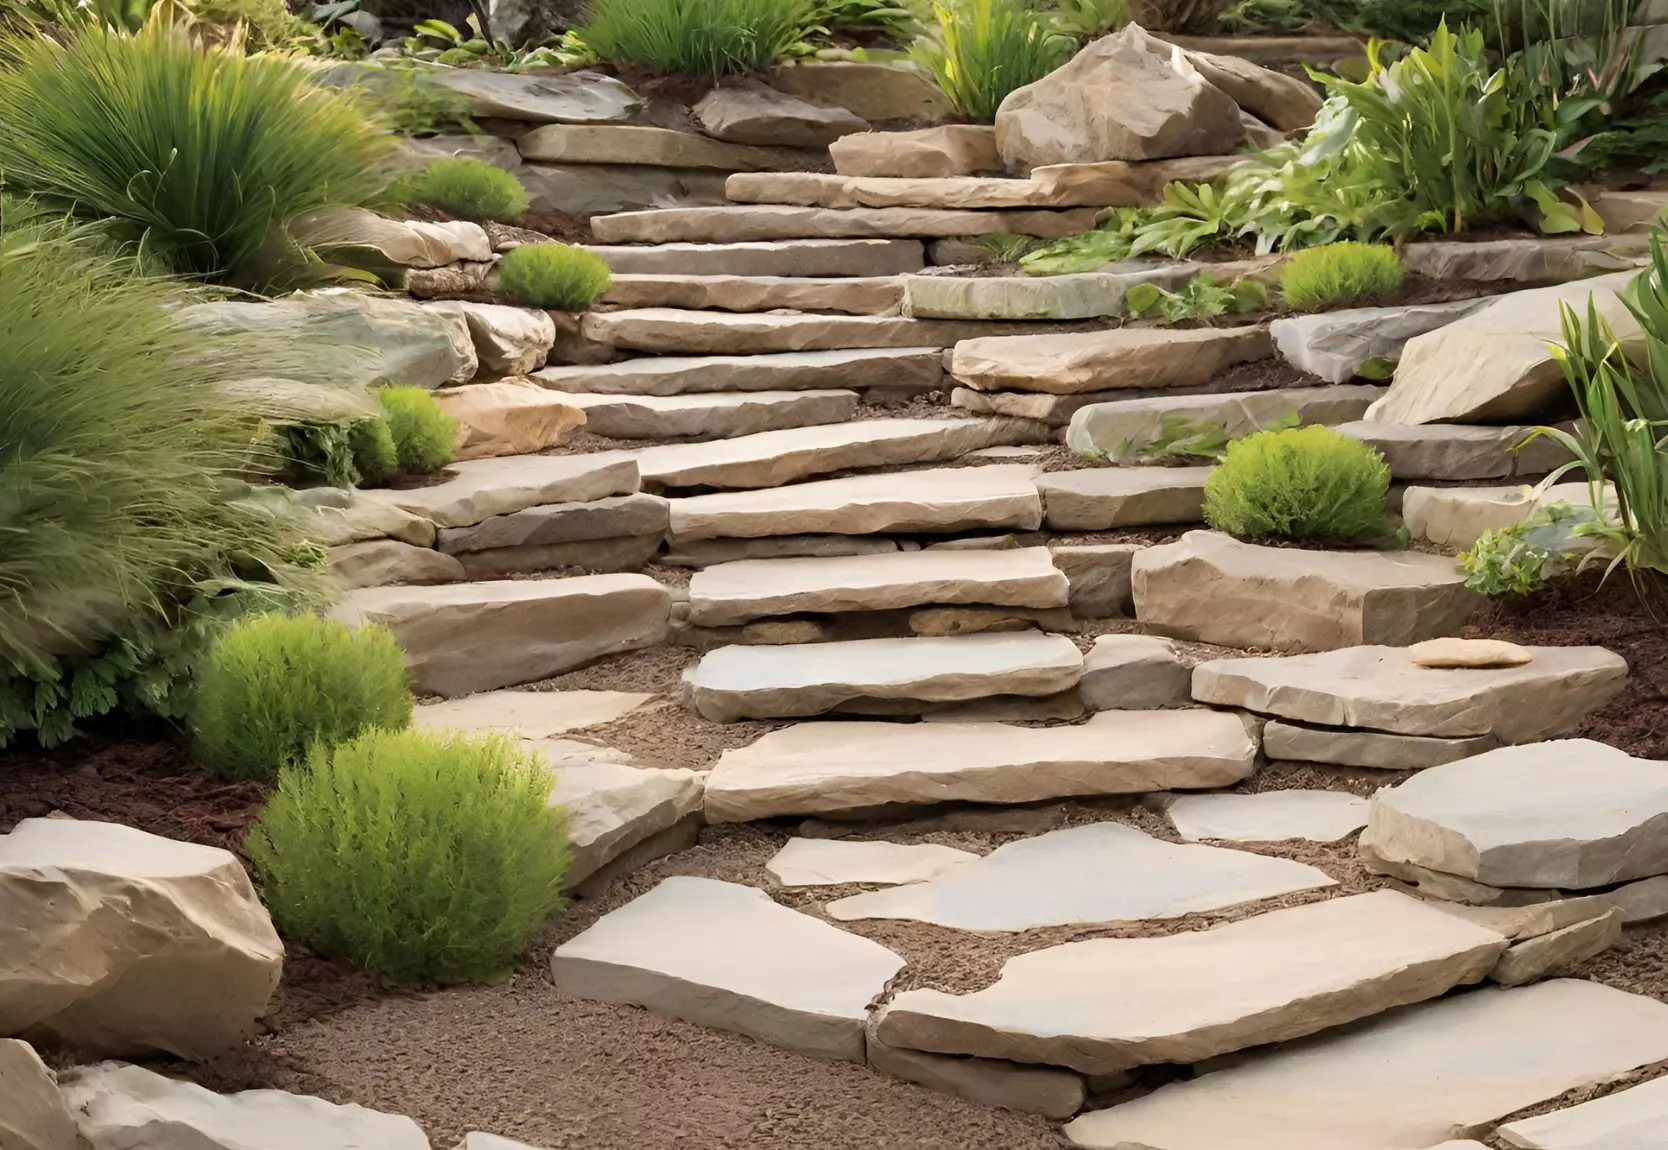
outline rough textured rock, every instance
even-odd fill
[[[771,86],[818,106],[844,108],[870,122],[898,120],[937,121],[953,112],[947,97],[923,70],[913,65],[876,62],[806,62],[773,67],[766,76]]]
[[[590,244],[587,249],[604,258],[614,272],[622,274],[669,274],[692,275],[867,277],[901,274],[921,269],[926,261],[923,246],[917,239],[799,239],[736,244],[669,244],[647,247]]]
[[[663,354],[760,354],[887,347],[892,348],[948,347],[961,340],[986,335],[1003,325],[979,321],[925,320],[884,316],[850,316],[797,313],[740,314],[660,308],[648,308],[609,312],[588,312],[582,321],[583,336],[602,345]]]
[[[979,211],[913,208],[828,209],[787,205],[732,205],[722,207],[668,209],[593,218],[592,231],[600,243],[727,243],[819,238],[929,238],[1011,234],[1060,239],[1093,228],[1095,212],[1090,209]]]
[[[1485,531],[1510,527],[1522,522],[1540,508],[1555,503],[1565,503],[1577,508],[1591,507],[1589,487],[1585,482],[1554,485],[1538,496],[1532,486],[1439,488],[1429,487],[1409,487],[1404,494],[1402,514],[1412,538],[1425,540],[1449,550],[1458,551],[1469,549]]]
[[[1184,841],[1214,840],[1262,842],[1302,839],[1324,842],[1338,841],[1365,826],[1369,800],[1339,791],[1274,790],[1247,794],[1235,793],[1175,796],[1165,804],[1165,814]]]
[[[1529,439],[1532,428],[1432,424],[1412,425],[1375,421],[1357,421],[1340,425],[1335,429],[1377,449],[1391,466],[1393,479],[1404,480],[1424,479],[1454,482],[1481,479],[1544,475],[1572,458],[1546,436]]]
[[[1447,902],[1430,902],[1431,906],[1443,912],[1498,932],[1514,943],[1550,934],[1606,916],[1618,907],[1607,894],[1582,897],[1562,899],[1521,906],[1473,906]],[[1624,912],[1620,921],[1627,922]]]
[[[628,692],[579,690],[569,691],[527,691],[499,690],[433,703],[423,704],[414,709],[413,725],[433,729],[460,729],[511,734],[521,739],[540,740],[612,721],[634,711],[654,699],[653,695]]]
[[[389,219],[363,209],[339,209],[306,217],[302,224],[312,246],[335,253],[345,251],[356,268],[385,264],[393,268],[436,269],[464,261],[490,261],[493,253],[485,231],[479,224],[466,221],[433,222]]]
[[[1491,736],[1482,735],[1465,738],[1440,738],[1369,731],[1324,729],[1271,720],[1263,727],[1263,751],[1270,760],[1287,760],[1389,770],[1417,770],[1468,757],[1494,748],[1497,744]]]
[[[1272,351],[1267,329],[1260,327],[1207,328],[1127,328],[1077,334],[1013,336],[969,340],[956,344],[948,371],[958,381],[980,391],[1013,390],[1068,394],[1129,388],[1177,388],[1203,385],[1228,365],[1266,358]]]
[[[520,376],[543,367],[555,341],[556,329],[549,313],[536,309],[449,300],[433,302],[423,305],[434,310],[461,315],[466,323],[482,368],[497,375]]]
[[[836,172],[844,176],[900,178],[936,178],[963,177],[1002,170],[1003,165],[996,146],[995,128],[989,125],[955,124],[904,132],[871,131],[845,135],[828,146]]]
[[[726,181],[726,193],[731,202],[839,209],[900,208],[965,211],[1091,206],[1082,203],[1075,191],[1056,192],[1030,180],[995,176],[963,176],[932,178],[864,177],[810,172],[781,172],[773,173],[736,173]]]
[[[315,488],[297,495],[309,507],[304,533],[307,538],[324,546],[331,547],[372,540],[389,538],[421,547],[433,547],[437,531],[431,521],[388,503],[365,495],[357,490],[345,491],[334,488]]]
[[[518,163],[507,166],[527,190],[531,210],[538,212],[560,211],[583,218],[601,214],[675,207],[716,206],[727,202],[724,190],[727,173],[717,169],[662,167],[633,164],[580,163],[564,164]]]
[[[901,277],[791,278],[770,276],[616,275],[602,301],[623,308],[661,307],[756,312],[784,309],[807,311],[830,311],[861,315],[897,314],[903,302],[904,285]]]
[[[563,880],[565,888],[575,888],[610,863],[651,838],[696,815],[701,806],[702,775],[687,769],[656,769],[615,763],[571,761],[554,765],[554,785],[548,805],[563,809],[571,859]]]
[[[1127,527],[1176,524],[1189,525],[1202,522],[1204,484],[1213,467],[1152,467],[1091,468],[1047,473],[1036,481],[1048,527],[1056,531],[1100,531]]]
[[[1405,895],[1382,891],[1280,910],[1210,929],[1152,938],[1100,939],[1053,946],[1007,960],[997,983],[973,994],[955,995],[935,990],[906,990],[884,1008],[874,1029],[884,1041],[928,1050],[1059,1064],[1099,1076],[1150,1063],[1191,1063],[1246,1047],[1295,1038],[1436,996],[1483,977],[1506,946],[1500,934],[1452,918]]]
[[[1616,945],[1622,938],[1623,916],[1620,909],[1611,909],[1600,916],[1516,943],[1507,950],[1489,974],[1490,980],[1505,986],[1518,986],[1537,981],[1566,966],[1594,956]]]
[[[1190,50],[1185,52],[1186,58],[1206,81],[1225,92],[1241,109],[1283,132],[1293,131],[1310,127],[1323,101],[1314,86],[1294,76],[1278,72],[1233,54],[1217,55],[1206,51]]]
[[[879,944],[777,904],[761,890],[703,878],[672,877],[556,949],[551,968],[557,988],[579,997],[629,1003],[692,1022],[747,1034],[778,1046],[817,1057],[863,1061],[864,1022],[869,1004],[903,966],[905,961]]]
[[[1599,647],[1534,647],[1535,660],[1525,667],[1481,670],[1417,668],[1402,648],[1369,646],[1281,658],[1232,658],[1205,662],[1194,669],[1194,699],[1208,704],[1243,708],[1300,722],[1450,739],[1488,736],[1505,743],[1530,743],[1566,732],[1620,691],[1628,673],[1623,658]]]
[[[1086,47],[1062,68],[1009,94],[996,115],[997,147],[1010,168],[1024,170],[1040,165],[1233,153],[1245,135],[1235,100],[1205,79],[1184,54],[1148,36],[1139,26],[1131,25]]]
[[[942,382],[942,351],[937,348],[882,348],[696,357],[646,357],[602,365],[547,368],[531,377],[542,386],[566,392],[657,395],[903,386],[923,391],[936,390]]]
[[[1104,822],[1059,830],[1003,845],[979,862],[926,882],[859,894],[828,903],[825,911],[836,920],[905,919],[965,930],[1016,932],[1039,927],[1170,918],[1335,885],[1335,881],[1314,867],[1284,859],[1221,848],[1162,842],[1122,823]],[[1117,884],[1105,881],[1109,873],[1121,876]]]
[[[350,623],[379,623],[391,627],[401,643],[419,691],[451,697],[530,682],[560,674],[601,657],[662,643],[668,631],[671,596],[664,586],[642,575],[600,575],[575,578],[466,583],[432,587],[385,587],[353,591],[332,611],[334,616]]]
[[[1668,916],[1668,877],[1654,877],[1625,885],[1606,893],[1605,898],[1622,910],[1624,923],[1629,925],[1657,920]]]
[[[729,438],[788,428],[843,423],[851,418],[860,399],[855,392],[838,390],[801,390],[796,391],[660,396],[626,396],[604,393],[564,393],[565,400],[585,410],[587,431],[610,438],[634,440],[695,439]]]
[[[564,75],[526,75],[484,70],[460,69],[436,69],[431,73],[435,81],[469,99],[471,115],[544,123],[589,124],[618,124],[630,120],[643,109],[643,100],[620,80],[594,72],[576,72]]]
[[[761,84],[724,85],[713,89],[691,109],[705,133],[718,140],[742,144],[814,148],[827,146],[844,136],[868,130],[868,122],[844,109],[819,107]]]
[[[766,871],[786,888],[851,884],[894,885],[927,880],[977,861],[980,855],[931,843],[901,844],[886,842],[792,837],[765,865]]]
[[[1069,1118],[1081,1109],[1086,1099],[1086,1084],[1082,1076],[1052,1067],[1025,1066],[997,1060],[948,1056],[891,1046],[876,1037],[871,1026],[867,1039],[868,1064],[871,1069],[988,1106],[1039,1114],[1057,1120]]]
[[[471,580],[494,579],[517,575],[548,573],[564,569],[567,574],[621,572],[639,570],[657,554],[663,543],[663,534],[623,536],[577,542],[488,549],[459,553],[458,558]]]
[[[1128,272],[1107,271],[1041,277],[1005,276],[975,277],[916,275],[905,277],[906,293],[904,313],[913,317],[1021,320],[1067,320],[1123,316],[1128,288],[1145,282],[1172,289],[1198,272],[1199,264],[1165,264]],[[977,341],[998,363],[1007,364],[1009,339]],[[979,345],[972,347],[974,363],[982,362]],[[1039,337],[1030,337],[1025,346],[1034,347]],[[1115,383],[1096,386],[1117,387]]]
[[[1496,1132],[1508,1145],[1531,1150],[1653,1150],[1668,1124],[1668,1078],[1659,1078],[1569,1108],[1503,1125]]]
[[[1461,1130],[1481,1130],[1505,1115],[1668,1056],[1668,1004],[1589,982],[1560,979],[1526,988],[1481,990],[1390,1014],[1372,1025],[1322,1035],[1190,1081],[1166,1086],[1139,1100],[1081,1116],[1065,1129],[1072,1144],[1104,1150],[1134,1146],[1165,1150],[1290,1150],[1297,1146],[1384,1150],[1434,1145]]]
[[[76,1128],[58,1088],[56,1078],[26,1042],[0,1038],[0,1098],[6,1103],[0,1114],[0,1147],[4,1150],[77,1150]]]
[[[1119,458],[1130,448],[1151,443],[1162,436],[1167,422],[1179,420],[1192,425],[1220,425],[1230,437],[1238,437],[1296,415],[1300,424],[1338,424],[1360,419],[1374,400],[1384,394],[1385,389],[1367,385],[1339,385],[1326,387],[1120,400],[1087,405],[1071,414],[1066,443],[1072,450]]]
[[[440,389],[433,394],[443,413],[459,422],[454,458],[464,460],[536,453],[557,445],[587,421],[584,409],[563,396],[521,379]]]
[[[1133,614],[1130,568],[1135,554],[1143,544],[1087,544],[1082,545],[1055,545],[1050,548],[1055,564],[1067,577],[1069,585],[1068,606],[1074,618],[1088,620]]]
[[[1019,803],[1090,794],[1137,794],[1155,790],[1227,786],[1247,776],[1254,768],[1256,745],[1237,716],[1205,711],[1104,712],[1080,726],[1029,728],[993,724],[800,723],[765,735],[747,747],[725,752],[708,776],[706,816],[712,822],[734,822],[787,815],[859,810],[888,804],[954,802]]]
[[[581,125],[553,124],[536,128],[518,138],[517,145],[523,159],[530,162],[568,164],[622,164],[668,168],[714,169],[726,172],[761,170],[796,166],[804,161],[806,153],[793,149],[770,149],[719,141],[703,135],[640,125]]]
[[[467,461],[451,467],[444,482],[421,488],[378,491],[369,496],[428,519],[440,527],[464,527],[539,505],[588,501],[635,493],[639,485],[637,462],[618,452],[561,456],[523,455]]]
[[[1526,284],[1557,284],[1633,267],[1649,250],[1648,239],[1640,236],[1594,235],[1519,237],[1481,241],[1461,240],[1451,241],[1429,240],[1404,245],[1403,256],[1408,271],[1433,279]]]
[[[0,1034],[65,1045],[98,1057],[163,1052],[187,1059],[206,1058],[235,1045],[253,1031],[280,979],[284,949],[239,860],[228,851],[166,839],[118,824],[55,818],[29,818],[0,839],[0,905],[9,928],[0,941]]]
[[[1525,666],[1534,660],[1534,652],[1521,645],[1500,640],[1449,638],[1430,640],[1412,645],[1407,652],[1414,665],[1426,668],[1497,668]]]
[[[1175,543],[1144,549],[1132,562],[1132,585],[1138,620],[1163,633],[1224,646],[1324,650],[1367,644],[1403,645],[1450,633],[1483,604],[1482,597],[1464,587],[1464,577],[1447,557],[1414,552],[1324,552],[1252,545],[1216,532],[1193,531]]]
[[[437,546],[450,555],[506,548],[534,547],[641,536],[662,536],[667,528],[669,501],[641,493],[586,502],[546,504],[487,519],[470,527],[440,529]]]
[[[1079,690],[1085,706],[1092,711],[1129,710],[1151,710],[1191,706],[1191,671],[1174,644],[1160,637],[1132,634],[1099,635],[1084,660]]]
[[[1245,155],[1201,155],[1170,159],[1134,162],[1115,160],[1092,163],[1068,163],[1048,164],[1032,168],[1029,179],[1048,202],[1103,207],[1155,206],[1162,201],[1163,189],[1172,181],[1211,182],[1229,169],[1248,160]]]
[[[359,588],[399,584],[436,584],[460,581],[466,576],[458,561],[429,547],[420,547],[390,539],[365,541],[329,548],[330,572],[347,588]]]
[[[1487,297],[1443,303],[1360,308],[1275,318],[1269,330],[1280,355],[1292,365],[1332,383],[1345,383],[1372,360],[1398,360],[1408,340],[1459,320],[1491,302]]]

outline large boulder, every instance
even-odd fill
[[[1022,170],[1041,165],[1228,154],[1246,138],[1239,107],[1230,96],[1206,79],[1181,49],[1154,39],[1137,25],[1133,25],[1089,45],[1064,67],[1009,94],[996,115],[998,149],[1011,169]]]
[[[0,1039],[0,1150],[78,1150],[75,1127],[52,1072],[46,1067],[30,1045],[16,1040]]]
[[[120,824],[63,819],[26,819],[0,842],[0,954],[0,1034],[36,1037],[106,1056],[162,1051],[185,1058],[203,1058],[236,1044],[255,1027],[280,979],[284,949],[240,862],[226,850],[165,839]]]

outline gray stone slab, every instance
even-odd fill
[[[1436,480],[1453,482],[1521,476],[1543,476],[1572,458],[1549,437],[1528,438],[1532,428],[1441,424],[1413,425],[1371,421],[1358,421],[1339,425],[1334,429],[1377,448],[1389,464],[1395,480]]]
[[[1205,480],[1213,467],[1109,467],[1050,472],[1035,483],[1043,501],[1045,518],[1049,528],[1058,531],[1099,531],[1125,527],[1201,523]]]
[[[903,844],[881,841],[803,838],[792,838],[764,865],[767,872],[785,887],[806,887],[852,884],[894,885],[927,880],[978,861],[979,854],[931,843]]]
[[[1191,706],[1191,670],[1174,644],[1160,637],[1135,634],[1099,635],[1084,660],[1079,690],[1085,706],[1092,711],[1123,710],[1148,710]]]
[[[935,390],[943,377],[941,348],[862,348],[855,349],[751,355],[725,355],[686,357],[647,357],[604,364],[548,367],[530,376],[543,387],[566,392],[624,395],[670,395],[899,386]]]
[[[797,148],[769,148],[718,141],[702,134],[636,124],[548,124],[517,137],[517,148],[524,161],[563,164],[625,164],[667,168],[712,169],[725,172],[767,169],[803,163],[811,153]],[[611,243],[624,237],[592,228],[599,239]],[[608,218],[632,218],[640,213],[626,213]],[[662,208],[658,211],[714,210]],[[789,237],[761,236],[766,239]]]
[[[1286,760],[1388,770],[1417,770],[1479,754],[1498,745],[1494,737],[1486,735],[1452,739],[1359,730],[1323,729],[1274,720],[1263,727],[1263,751],[1270,760]]]
[[[1270,323],[1270,333],[1281,356],[1294,366],[1331,383],[1346,383],[1363,365],[1374,360],[1396,360],[1409,339],[1454,322],[1490,301],[1485,298],[1444,303],[1363,308],[1281,317]]]
[[[1658,1150],[1668,1129],[1668,1078],[1659,1078],[1563,1110],[1503,1125],[1496,1133],[1510,1145],[1528,1150]]]
[[[842,390],[799,390],[774,392],[716,393],[663,396],[628,396],[604,393],[568,393],[563,397],[586,411],[585,431],[614,439],[645,440],[728,438],[782,429],[845,422],[855,413],[859,398],[855,392]]]
[[[1134,555],[1144,544],[1058,544],[1050,547],[1056,566],[1066,574],[1070,586],[1068,605],[1074,618],[1086,620],[1133,615],[1130,569]]]
[[[743,243],[635,245],[590,244],[585,247],[605,259],[613,271],[620,274],[733,275],[793,277],[870,277],[914,272],[925,266],[925,251],[920,241],[911,239],[802,239]]]
[[[1598,955],[1622,941],[1623,915],[1619,908],[1611,908],[1598,916],[1563,928],[1514,943],[1489,973],[1490,980],[1505,986],[1518,986],[1537,981],[1570,965]]]
[[[1267,842],[1299,839],[1324,842],[1341,840],[1367,824],[1368,800],[1349,793],[1320,790],[1273,790],[1247,794],[1232,793],[1173,796],[1165,805],[1165,814],[1183,841],[1216,840],[1254,842]]]
[[[871,1030],[867,1037],[868,1062],[871,1069],[988,1106],[1039,1114],[1059,1121],[1079,1112],[1086,1099],[1086,1083],[1081,1075],[1053,1067],[1027,1066],[999,1060],[950,1056],[891,1046],[878,1039]]]
[[[347,544],[329,549],[330,573],[346,588],[358,588],[399,584],[433,584],[459,581],[467,577],[464,569],[456,560],[429,547],[420,547],[391,539],[381,539]]]

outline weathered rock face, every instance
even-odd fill
[[[717,169],[673,168],[624,163],[519,163],[508,166],[525,187],[532,211],[562,211],[585,219],[592,215],[670,207],[717,206],[727,202],[723,189],[727,173]]]
[[[880,276],[915,271],[924,266],[925,252],[918,240],[876,239],[804,239],[767,241],[745,244],[679,244],[645,248],[631,245],[587,245],[587,249],[606,259],[613,271],[623,274],[653,274],[787,276]]]
[[[77,1150],[76,1129],[53,1074],[26,1042],[0,1038],[0,1100],[5,1101],[0,1113],[0,1148],[7,1150]]]
[[[347,544],[329,549],[330,572],[346,587],[357,588],[399,584],[433,584],[459,581],[466,577],[462,566],[453,558],[427,547],[420,547],[390,539],[380,539]]]
[[[1088,544],[1084,545],[1057,545],[1050,548],[1055,564],[1067,577],[1069,586],[1068,605],[1073,616],[1079,619],[1099,619],[1132,613],[1130,566],[1135,552],[1141,549],[1142,544]]]
[[[1483,735],[1466,738],[1441,738],[1370,731],[1324,729],[1271,720],[1263,728],[1263,751],[1270,760],[1286,760],[1390,770],[1418,770],[1493,750],[1497,743],[1491,736]]]
[[[1139,26],[1131,25],[1084,48],[1068,65],[1008,95],[996,116],[998,148],[1011,169],[1028,169],[1039,165],[1223,154],[1232,152],[1245,137],[1235,100],[1209,82],[1181,51],[1148,36]]]
[[[1300,424],[1335,424],[1360,419],[1372,402],[1384,394],[1386,389],[1367,385],[1340,385],[1325,387],[1281,389],[1271,391],[1179,396],[1097,402],[1072,412],[1066,442],[1073,450],[1086,454],[1120,457],[1132,446],[1139,447],[1162,437],[1167,421],[1179,420],[1191,425],[1219,425],[1232,437],[1242,436],[1296,414]]]
[[[1433,304],[1361,308],[1277,318],[1270,325],[1270,332],[1281,356],[1294,366],[1332,383],[1345,383],[1372,360],[1399,360],[1407,341],[1462,319],[1492,301],[1487,298]]]
[[[284,949],[240,862],[228,851],[165,839],[117,824],[60,819],[26,819],[0,841],[0,912],[11,928],[0,940],[0,968],[10,973],[0,983],[0,1034],[38,1036],[94,1055],[115,1056],[162,1051],[184,1058],[205,1058],[238,1043],[254,1029],[279,981]]]
[[[1097,163],[1049,164],[1033,168],[1029,179],[1051,203],[1111,207],[1153,206],[1161,202],[1164,187],[1174,181],[1211,182],[1230,168],[1246,161],[1245,155],[1202,155],[1142,162],[1108,161]]]
[[[957,381],[979,390],[1015,390],[1073,394],[1131,388],[1197,387],[1230,365],[1269,357],[1271,345],[1267,329],[1254,327],[1188,329],[1132,328],[1077,334],[1015,336],[968,340],[955,345],[949,371]]]
[[[438,301],[427,304],[428,308],[462,315],[467,324],[481,367],[492,374],[520,376],[543,367],[556,339],[555,325],[548,312],[534,309],[459,301]]]
[[[1323,102],[1315,87],[1296,77],[1284,74],[1237,56],[1221,55],[1189,49],[1184,55],[1206,81],[1225,92],[1243,111],[1284,132],[1307,128],[1311,125]]]
[[[1364,442],[1380,452],[1391,467],[1392,477],[1399,480],[1433,479],[1452,482],[1478,479],[1544,475],[1571,459],[1570,454],[1547,437],[1529,438],[1532,428],[1438,424],[1407,425],[1378,421],[1362,420],[1336,426],[1339,432]]]
[[[298,497],[309,506],[309,515],[304,532],[306,537],[324,546],[338,546],[363,541],[390,538],[421,547],[433,547],[435,540],[435,528],[432,522],[386,502],[366,497],[357,490],[349,491],[321,487],[299,493]]]
[[[566,829],[572,857],[563,884],[571,889],[640,844],[694,816],[701,806],[702,776],[687,769],[659,769],[614,763],[572,761],[555,765],[555,784],[548,803],[562,808],[566,815]]]
[[[670,307],[697,310],[723,310],[741,312],[766,311],[779,308],[807,311],[828,311],[862,315],[897,314],[903,299],[903,284],[900,278],[880,276],[790,279],[781,277],[666,275],[642,276],[616,275],[602,301],[624,308]]]
[[[661,396],[624,396],[609,394],[566,393],[566,400],[584,409],[589,432],[610,438],[640,440],[732,438],[795,427],[835,424],[847,421],[855,411],[860,397],[855,392],[840,390],[801,390],[797,391]]]
[[[643,109],[643,99],[617,79],[594,72],[576,72],[564,75],[526,75],[474,69],[437,69],[432,72],[437,82],[470,99],[472,115],[504,118],[541,123],[590,124],[625,123]]]
[[[1093,228],[1095,213],[1089,209],[977,211],[922,208],[873,208],[831,209],[785,205],[734,205],[725,207],[671,209],[597,217],[591,222],[596,239],[605,243],[720,243],[819,238],[927,238],[1014,234],[1057,239]]]
[[[1153,710],[1191,705],[1190,684],[1191,672],[1178,649],[1170,641],[1154,636],[1131,634],[1113,634],[1098,636],[1091,650],[1084,658],[1080,693],[1086,708],[1095,711],[1120,710]]]
[[[623,454],[599,453],[574,456],[514,456],[469,461],[449,468],[450,479],[428,487],[375,492],[373,498],[421,516],[442,527],[463,527],[539,505],[597,500],[637,492],[639,481],[637,463]]]
[[[862,132],[843,136],[828,146],[837,174],[862,177],[923,178],[963,177],[1002,170],[994,128],[986,125],[947,125],[907,132]]]
[[[827,146],[843,136],[867,130],[868,122],[844,109],[819,107],[761,84],[716,87],[692,109],[704,132],[716,139],[743,144],[817,148]]]
[[[1202,522],[1204,484],[1212,467],[1154,467],[1090,468],[1050,473],[1037,479],[1036,487],[1042,498],[1047,526],[1056,531],[1096,531],[1145,525],[1194,524]]]
[[[458,421],[455,456],[458,460],[532,454],[557,445],[586,422],[586,411],[562,395],[522,379],[439,389],[434,397],[444,414]]]
[[[591,501],[540,505],[510,514],[492,517],[470,527],[440,529],[437,545],[443,552],[454,555],[508,548],[537,547],[639,536],[663,536],[668,522],[668,502],[658,497],[639,493]]]
[[[1411,536],[1456,552],[1468,549],[1487,531],[1509,527],[1527,520],[1536,510],[1553,503],[1565,503],[1576,509],[1590,507],[1590,491],[1586,483],[1556,484],[1537,496],[1536,489],[1526,484],[1510,487],[1409,487],[1404,494],[1402,514]],[[1570,537],[1570,544],[1590,547],[1598,541]]]
[[[1128,288],[1144,282],[1171,289],[1198,272],[1198,264],[1166,264],[1125,272],[1106,271],[1043,277],[1001,277],[907,276],[904,312],[912,317],[1027,320],[1065,320],[1123,316]],[[970,369],[984,362],[980,352],[1003,353],[1007,348],[1020,346],[1036,351],[1036,336],[1021,345],[1001,338],[973,342],[968,348]],[[996,368],[1006,368],[1008,357],[998,353]],[[1099,335],[1124,334],[1126,343],[1139,332],[1103,333]],[[1144,339],[1133,341],[1135,350],[1142,346]]]
[[[1505,986],[1521,986],[1541,979],[1562,968],[1604,952],[1620,942],[1623,934],[1623,915],[1621,909],[1613,908],[1593,918],[1513,944],[1489,973],[1490,980]]]
[[[867,121],[878,122],[903,119],[937,121],[953,111],[946,96],[923,70],[913,66],[863,62],[817,62],[778,66],[769,71],[767,78],[772,87],[819,106],[844,108]]]
[[[482,226],[468,221],[433,222],[389,219],[367,210],[343,209],[308,217],[299,224],[311,245],[344,254],[354,266],[374,267],[382,262],[395,267],[435,269],[463,261],[491,261],[492,249]],[[365,257],[370,263],[358,262]]]
[[[1559,284],[1638,266],[1640,257],[1649,255],[1648,236],[1605,235],[1543,236],[1474,241],[1428,240],[1406,244],[1402,250],[1408,271],[1430,278],[1521,284]]]
[[[918,393],[937,389],[943,379],[941,349],[924,348],[827,350],[795,353],[683,357],[647,357],[594,366],[546,368],[532,378],[542,386],[568,393],[662,395],[806,389],[864,388],[882,386],[906,388]]]
[[[867,1037],[868,1064],[871,1069],[988,1106],[1039,1114],[1056,1120],[1068,1118],[1081,1109],[1086,1098],[1086,1083],[1080,1075],[1052,1067],[1030,1066],[999,1060],[948,1056],[889,1045],[875,1035],[872,1022]]]

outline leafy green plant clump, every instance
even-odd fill
[[[1372,447],[1329,428],[1316,426],[1255,433],[1229,444],[1222,463],[1205,480],[1204,518],[1213,528],[1244,538],[1351,541],[1373,533],[1384,521],[1391,470],[1381,454]]]
[[[447,416],[429,391],[418,387],[390,387],[376,388],[375,394],[383,408],[399,468],[407,472],[428,473],[440,470],[453,460],[458,426],[457,420]]]
[[[1561,501],[1538,508],[1525,520],[1512,526],[1487,530],[1459,557],[1467,588],[1491,597],[1529,594],[1553,578],[1579,568],[1596,553],[1598,542],[1588,537],[1604,527],[1601,517],[1589,508],[1574,508]]]
[[[554,243],[522,245],[507,252],[496,267],[501,288],[519,302],[528,306],[557,311],[576,312],[585,310],[608,289],[611,283],[611,273],[605,260],[593,253],[578,247]]]
[[[1327,306],[1388,297],[1399,289],[1405,275],[1404,261],[1395,249],[1386,245],[1344,241],[1294,253],[1280,268],[1281,298],[1288,308],[1301,311],[1316,310]]]
[[[765,70],[776,63],[816,25],[817,7],[813,0],[595,0],[578,38],[601,58],[614,63],[639,65],[661,73],[715,79],[730,73]]]
[[[332,747],[370,729],[400,729],[410,724],[413,705],[403,654],[391,631],[372,625],[356,629],[310,614],[268,613],[240,621],[218,638],[200,670],[191,720],[198,760],[216,773],[239,778],[268,778],[303,759],[315,741]]]
[[[1225,314],[1256,310],[1268,306],[1267,287],[1256,279],[1243,278],[1228,284],[1221,283],[1207,271],[1193,277],[1177,292],[1148,283],[1135,285],[1126,293],[1125,304],[1131,315],[1137,318],[1160,317],[1169,323],[1208,320]]]
[[[445,157],[436,160],[422,171],[405,177],[397,182],[393,194],[404,203],[432,206],[463,220],[511,222],[529,210],[529,198],[520,181],[511,173],[479,160],[466,157]]]
[[[569,857],[560,815],[547,806],[552,778],[542,761],[507,737],[412,730],[403,732],[371,731],[339,747],[315,746],[305,763],[285,768],[274,796],[246,840],[273,917],[282,934],[317,951],[400,980],[470,981],[505,974],[561,903],[561,884]]]
[[[911,55],[930,71],[959,114],[986,121],[993,120],[1003,100],[1013,91],[1040,79],[1068,61],[1076,43],[1026,0],[934,0],[937,29],[911,46]]]

